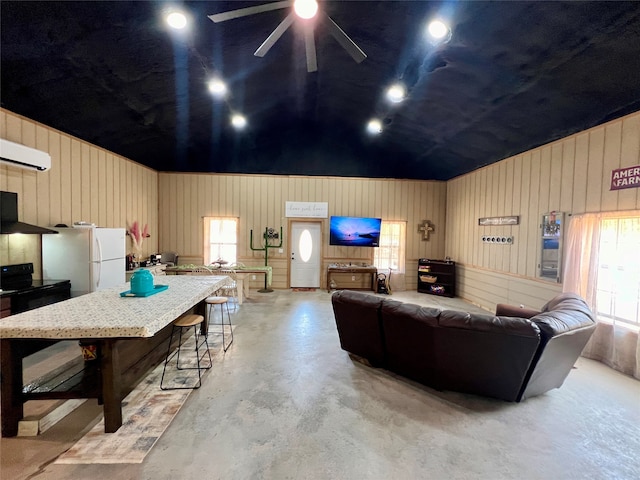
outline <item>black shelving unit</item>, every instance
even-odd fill
[[[418,275],[417,292],[450,297],[455,297],[455,285],[456,281],[455,274],[455,262],[451,261],[423,259],[419,259],[418,266]]]

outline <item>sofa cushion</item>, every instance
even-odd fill
[[[414,380],[434,386],[437,384],[436,372],[435,333],[438,323],[439,309],[415,305],[388,299],[383,302],[381,310],[382,322],[385,340],[387,368]]]
[[[516,306],[508,304],[497,304],[496,309],[496,316],[505,316],[525,318],[529,319],[530,318],[540,313],[540,311],[538,310],[527,308],[520,306]]]
[[[440,313],[438,324],[443,327],[489,332],[498,334],[515,335],[538,338],[539,334],[538,328],[532,325],[531,321],[525,318],[500,316],[496,316],[489,314],[472,314],[468,312],[445,310]]]
[[[524,382],[540,342],[538,327],[529,320],[515,317],[498,317],[487,314],[473,314],[465,312],[447,310],[440,313],[436,345],[440,385],[445,389],[471,393],[498,398],[509,401],[518,401]]]

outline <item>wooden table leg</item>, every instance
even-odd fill
[[[0,342],[0,366],[1,370],[0,391],[0,401],[1,433],[2,437],[12,437],[17,435],[19,421],[24,417],[22,397],[23,380],[22,359],[19,342],[11,339],[2,339]]]
[[[249,279],[245,277],[245,281],[243,283],[243,296],[246,298],[250,298],[250,294],[249,296],[250,290],[250,283]]]
[[[245,286],[245,281],[244,275],[242,275],[236,274],[236,287],[238,299],[238,305],[242,305],[245,294],[244,290]]]
[[[118,430],[122,424],[121,376],[119,359],[116,340],[112,339],[105,339],[100,341],[101,350],[100,353],[102,384],[102,391],[105,433],[112,433]]]

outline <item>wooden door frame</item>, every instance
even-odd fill
[[[290,239],[287,243],[287,282],[288,288],[291,288],[291,270],[292,224],[295,223],[316,223],[320,225],[320,240],[321,244],[320,255],[320,290],[322,287],[322,283],[323,275],[322,268],[324,256],[324,229],[325,219],[310,218],[302,217],[296,217],[294,218],[289,218],[287,228],[287,239]]]

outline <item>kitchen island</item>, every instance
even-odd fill
[[[145,298],[120,297],[120,293],[129,289],[129,284],[84,295],[5,318],[0,323],[0,361],[2,372],[0,405],[3,437],[16,436],[19,422],[22,418],[24,401],[39,399],[97,398],[103,405],[105,432],[116,432],[122,423],[122,400],[150,370],[164,359],[173,320],[192,310],[204,315],[204,299],[229,282],[230,277],[219,275],[206,276],[178,276],[155,279],[158,284],[169,285],[167,290]],[[62,340],[77,340],[95,346],[97,359],[79,362],[70,372],[52,371],[51,381],[36,386],[23,384],[22,360],[26,352],[32,353],[32,344],[53,343]]]

